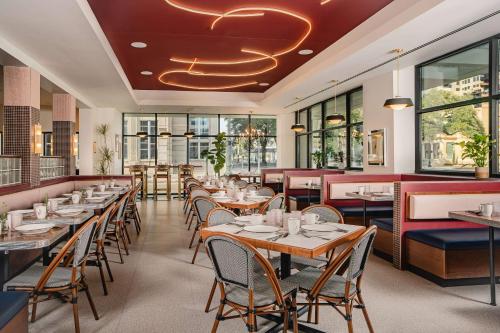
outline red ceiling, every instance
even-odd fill
[[[339,39],[392,1],[388,0],[314,0],[254,0],[248,2],[241,0],[89,0],[88,1],[134,89],[149,90],[195,90],[179,86],[213,88],[250,84],[236,88],[215,90],[223,91],[262,92],[269,88],[254,83],[267,82],[272,86],[321,51]],[[180,58],[200,62],[230,62],[266,57],[259,61],[235,64],[195,64],[174,62],[171,58]],[[297,48],[285,54],[276,55],[295,46],[308,30],[307,20],[311,23],[311,32]],[[130,43],[135,41],[147,42],[148,47],[143,49],[131,48]],[[296,52],[301,49],[313,49],[315,54],[303,56]],[[168,71],[182,71],[163,75],[162,80],[170,84],[164,84],[159,81],[160,74]],[[153,76],[144,76],[139,73],[144,70],[153,71]],[[260,55],[243,53],[242,49],[258,51]],[[199,75],[206,74],[221,73],[241,76]],[[190,9],[213,13],[209,15],[188,11]],[[242,14],[259,14],[259,16],[235,17]],[[212,22],[219,18],[217,24],[211,29]],[[248,75],[253,72],[264,72],[257,75]],[[175,8],[175,4],[184,8]],[[240,11],[227,13],[235,9]]]

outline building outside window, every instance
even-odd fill
[[[363,166],[363,97],[362,88],[358,88],[337,96],[335,108],[335,99],[329,99],[297,112],[297,122],[307,127],[305,131],[296,135],[296,166],[300,168],[316,167],[311,155],[318,151],[322,153],[323,160],[322,165],[327,168],[344,169],[361,169]],[[326,117],[334,114],[338,114],[343,116],[345,120],[336,124],[326,123]]]
[[[123,114],[123,173],[128,174],[128,166],[140,164],[152,166],[160,164],[176,165],[188,163],[200,166],[195,169],[195,176],[205,175],[207,171],[206,166],[206,161],[202,156],[203,151],[214,148],[213,142],[218,134],[222,132],[226,132],[226,163],[222,173],[259,172],[261,168],[277,167],[276,128],[276,116],[265,116],[201,114],[178,114],[158,113],[142,114]],[[172,168],[172,189],[177,189],[177,168]],[[152,181],[153,169],[150,168],[148,180],[149,184],[148,189],[153,190]],[[188,139],[183,134],[188,130],[195,132],[194,138]],[[140,138],[135,135],[139,131],[146,131],[149,135],[145,138]],[[160,132],[170,132],[172,137],[159,137]],[[208,164],[208,172],[213,175],[213,166]]]
[[[53,154],[52,136],[52,132],[43,132],[43,156],[52,156]]]
[[[473,161],[467,158],[462,158],[462,149],[458,143],[469,140],[476,134],[491,135],[492,139],[498,139],[498,129],[494,129],[498,112],[499,87],[498,82],[498,61],[491,62],[490,59],[499,59],[498,38],[492,38],[474,44],[416,66],[416,133],[417,143],[416,170],[420,172],[439,173],[472,173],[474,168]],[[492,153],[491,173],[498,174],[498,153]]]

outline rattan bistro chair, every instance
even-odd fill
[[[182,194],[184,190],[182,187],[186,178],[193,178],[194,172],[194,166],[192,165],[186,164],[182,164],[178,166],[178,196],[179,200],[183,198],[181,198],[181,192]]]
[[[111,222],[112,230],[106,230],[106,238],[115,242],[118,252],[120,259],[121,264],[125,263],[124,262],[120,244],[120,239],[122,243],[125,251],[127,255],[129,254],[126,237],[126,228],[124,220],[125,209],[128,201],[130,192],[127,192],[120,200],[117,204],[118,208],[115,215],[111,218]]]
[[[98,267],[102,284],[104,295],[108,295],[108,292],[104,275],[103,262],[106,267],[107,272],[111,281],[114,280],[106,253],[104,243],[106,232],[108,228],[109,222],[113,217],[117,211],[118,207],[116,203],[112,203],[99,218],[99,220],[96,226],[96,231],[94,235],[94,239],[91,246],[91,250],[89,254],[89,258],[87,262],[87,266],[96,266]]]
[[[210,192],[209,192],[203,188],[196,187],[191,190],[190,190],[188,199],[190,208],[189,209],[188,214],[186,218],[185,224],[189,223],[188,230],[190,230],[193,221],[196,216],[197,218],[196,212],[193,207],[192,203],[195,198],[200,197],[210,197]]]
[[[135,227],[136,233],[139,234],[141,230],[141,225],[142,223],[140,215],[137,206],[137,202],[138,192],[140,188],[136,186],[136,188],[132,190],[131,190],[125,211],[125,216],[124,216],[126,224],[127,223],[133,223]]]
[[[331,206],[327,205],[319,204],[315,204],[317,205],[312,205],[302,210],[302,214],[311,213],[318,214],[321,221],[331,222],[344,224],[344,220],[342,214],[335,208]]]
[[[189,188],[195,185],[200,186],[198,187],[203,187],[202,183],[198,180],[194,178],[190,177],[189,177],[185,179],[184,184],[184,189],[185,195],[187,194],[188,196],[189,192]],[[184,203],[184,213],[187,213],[189,207],[188,200],[185,200]]]
[[[361,309],[370,332],[374,332],[365,304],[361,295],[361,283],[367,260],[372,248],[374,239],[377,231],[376,226],[371,226],[338,256],[324,271],[310,267],[290,277],[290,280],[299,284],[300,290],[306,293],[307,304],[309,307],[308,322],[311,322],[312,308],[315,307],[315,323],[319,322],[319,306],[326,305],[331,305],[342,315],[347,322],[349,332],[353,333],[352,318],[352,312],[353,308],[357,308]],[[347,270],[344,274],[340,275],[343,268],[348,263]],[[337,307],[344,307],[345,313],[341,312]]]
[[[268,196],[273,197],[275,194],[274,190],[272,188],[268,187],[263,187],[259,189],[258,188],[257,194],[260,196]]]
[[[274,196],[265,203],[259,210],[259,214],[264,214],[269,211],[273,209],[280,209],[283,207],[285,200],[285,195],[281,193]]]
[[[46,295],[48,299],[52,297],[60,297],[67,301],[69,300],[73,307],[73,311],[75,332],[80,332],[78,306],[78,291],[81,290],[85,291],[87,297],[95,319],[99,319],[98,314],[91,296],[85,277],[86,262],[96,225],[98,220],[98,216],[94,216],[79,229],[75,233],[47,267],[36,264],[5,284],[8,291],[22,291],[29,292],[32,299],[31,323],[35,321],[37,308],[38,303],[47,299],[40,300],[40,296]],[[68,256],[71,249],[73,250],[73,259],[71,267],[65,267],[60,265],[64,259]]]
[[[250,184],[247,181],[239,179],[241,180],[235,180],[235,185],[241,189],[245,188]]]
[[[199,233],[200,229],[206,222],[209,212],[213,209],[220,206],[216,201],[209,197],[200,196],[194,199],[192,204],[197,217],[197,223],[194,229],[192,237],[190,243],[189,248],[191,248],[197,233]],[[194,264],[199,248],[199,247],[202,242],[200,235],[199,241],[196,247],[191,263]]]
[[[292,313],[293,331],[298,332],[296,300],[297,285],[286,280],[278,280],[271,265],[253,246],[230,235],[222,233],[218,233],[207,238],[204,243],[213,265],[221,295],[219,308],[212,329],[212,333],[216,332],[220,321],[229,319],[242,318],[246,325],[249,332],[257,332],[257,316],[268,314],[281,314],[284,322],[283,333],[288,331],[289,314]],[[231,309],[224,313],[224,307],[228,305]],[[237,315],[229,315],[235,311]]]

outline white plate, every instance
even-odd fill
[[[16,227],[16,231],[20,232],[20,233],[28,235],[39,234],[47,232],[56,225],[49,223],[36,223],[34,224],[27,224]]]
[[[252,225],[250,226],[246,226],[243,228],[245,231],[259,233],[270,233],[275,232],[280,230],[279,228],[274,226],[260,225]]]
[[[236,218],[235,216],[235,221],[240,222],[247,222],[247,223],[251,221],[251,216],[237,216]]]
[[[78,208],[68,208],[64,209],[60,209],[54,212],[57,214],[57,215],[65,217],[71,217],[76,216],[80,214],[84,211],[84,209]]]
[[[311,225],[302,225],[301,228],[308,231],[329,232],[331,232],[336,230],[338,229],[334,226],[325,224],[313,224]]]
[[[10,213],[28,214],[30,214],[34,213],[34,210],[32,209],[27,209],[25,210],[20,210],[10,211]]]
[[[106,200],[106,197],[90,197],[92,198],[88,198],[84,199],[87,200],[89,202],[102,202]]]
[[[72,193],[64,193],[66,194],[62,194],[62,196],[69,198],[72,196]]]

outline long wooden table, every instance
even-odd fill
[[[490,281],[490,304],[496,307],[496,282],[495,259],[495,238],[494,234],[495,228],[500,228],[500,217],[496,216],[488,217],[482,216],[472,212],[466,211],[449,212],[449,217],[455,219],[488,226],[489,232],[489,259]]]
[[[363,223],[365,227],[369,227],[369,221],[367,217],[367,201],[374,202],[385,202],[394,201],[394,194],[384,194],[375,192],[371,192],[362,194],[355,192],[346,192],[345,195],[352,198],[359,199],[363,201]]]
[[[256,200],[246,199],[244,201],[232,200],[223,200],[219,198],[215,197],[212,196],[213,199],[222,206],[229,209],[238,209],[242,210],[253,209],[258,209],[264,205],[269,199],[268,198],[259,200],[255,199]]]

